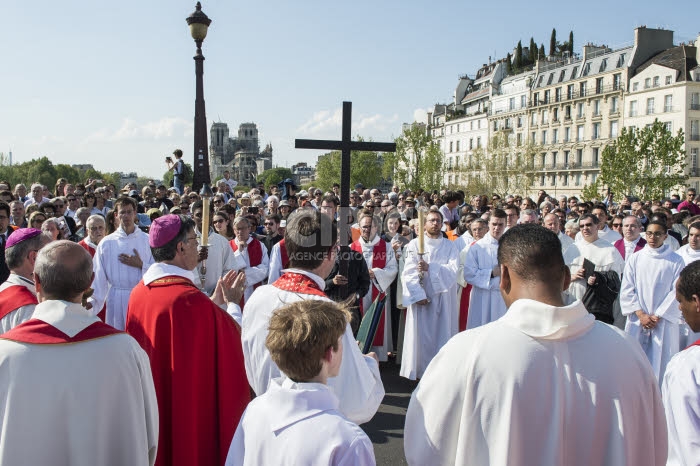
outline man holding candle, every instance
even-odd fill
[[[211,213],[211,205],[207,199],[194,202],[190,208],[192,217],[195,222],[195,229],[200,247],[198,249],[199,259],[195,271],[195,281],[210,297],[215,289],[218,280],[231,270],[240,270],[245,268],[245,263],[235,258],[226,238],[215,232],[210,223]],[[206,264],[206,272],[203,284],[201,273],[204,264]],[[205,201],[208,206],[204,207]]]
[[[401,370],[399,375],[413,380],[420,378],[431,360],[445,343],[458,331],[457,275],[459,255],[452,242],[442,236],[443,217],[439,211],[431,211],[426,214],[419,210],[418,237],[406,245],[404,253],[405,265],[402,276],[403,296],[403,303],[407,308],[406,321]]]

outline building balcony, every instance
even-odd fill
[[[587,161],[589,162],[583,162],[582,165],[583,168],[599,168],[599,163],[597,162]]]
[[[692,141],[700,141],[700,134],[692,134],[689,136],[689,140]]]
[[[690,110],[700,110],[700,103],[691,103],[690,106]]]

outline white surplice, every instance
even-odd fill
[[[35,308],[35,304],[30,304],[28,305],[22,306],[12,311],[0,320],[0,334],[4,333],[31,318]],[[8,279],[0,287],[0,291],[3,291],[9,287],[14,286],[23,286],[29,290],[32,294],[36,295],[35,286],[33,282],[14,273],[10,273]]]
[[[281,372],[271,358],[265,344],[270,318],[275,310],[287,304],[303,300],[331,300],[325,297],[282,290],[271,284],[257,288],[246,304],[243,313],[241,335],[246,371],[249,383],[258,396],[265,393],[271,380],[281,376]],[[375,414],[385,394],[377,361],[361,353],[348,323],[343,338],[344,351],[339,376],[328,379],[328,385],[340,400],[340,411],[349,419],[358,424],[369,421]],[[305,275],[315,281],[321,290],[325,287],[325,280],[312,273],[298,269],[288,269],[289,272]]]
[[[244,293],[244,301],[248,301],[254,290],[254,286],[262,282],[267,279],[270,267],[270,260],[268,255],[266,246],[261,242],[259,242],[262,252],[261,261],[259,265],[251,267],[247,247],[243,249],[239,246],[238,250],[232,253],[238,262],[244,263],[246,278],[246,287]],[[247,241],[246,245],[249,245],[253,242],[254,238],[250,236]]]
[[[682,257],[686,265],[690,264],[690,263],[700,259],[700,250],[695,250],[690,247],[690,245],[686,244],[678,249],[676,252],[678,255]]]
[[[389,288],[396,276],[398,271],[398,266],[391,243],[385,241],[386,249],[386,263],[384,268],[373,267],[373,250],[382,238],[378,235],[371,241],[367,244],[361,236],[358,240],[362,248],[362,254],[367,264],[368,269],[374,272],[375,278],[382,290],[386,292],[386,300],[384,306],[384,344],[381,346],[372,346],[371,351],[376,353],[380,361],[388,361],[388,351],[393,351],[392,344],[391,313],[391,302]],[[368,292],[362,299],[363,309],[367,310],[373,303],[372,294],[373,285],[370,285]]]
[[[469,312],[467,319],[467,329],[475,328],[493,321],[497,320],[505,314],[506,307],[499,289],[500,277],[491,277],[493,269],[498,265],[497,254],[499,242],[488,232],[484,237],[471,246],[466,256],[464,268],[464,281],[473,285],[470,299]]]
[[[592,243],[584,240],[575,242],[564,251],[564,256],[565,264],[569,266],[572,277],[582,267],[585,259],[587,259],[595,265],[595,272],[615,271],[620,277],[625,267],[625,262],[617,249],[610,242],[600,238]],[[582,298],[588,286],[586,280],[580,279],[578,280],[572,280],[570,287],[565,294],[569,303]]]
[[[148,235],[136,227],[131,234],[127,234],[120,226],[115,232],[107,236],[100,241],[93,259],[93,270],[95,275],[92,286],[94,292],[89,301],[92,305],[92,312],[96,315],[102,308],[106,302],[106,323],[120,330],[124,330],[129,298],[132,290],[141,279],[143,275],[154,262],[149,244]],[[134,249],[138,252],[143,264],[141,268],[136,268],[119,262],[119,254],[134,255]]]
[[[681,271],[685,266],[683,259],[679,256],[666,244],[655,250],[648,245],[633,255],[625,267],[620,292],[620,306],[623,315],[627,316],[625,331],[639,342],[647,355],[660,385],[667,363],[680,349],[681,314],[675,296],[675,285]],[[660,317],[655,329],[645,330],[635,312],[641,309],[645,314]]]
[[[453,241],[456,251],[462,251],[468,245],[474,242],[474,239],[468,229],[461,235]]]
[[[208,240],[208,257],[206,261],[205,290],[208,295],[212,295],[216,287],[218,280],[231,270],[241,270],[246,266],[244,261],[235,257],[228,240],[210,228]],[[195,276],[194,283],[201,288],[201,272],[202,262],[199,262],[193,271]],[[201,244],[201,232],[195,230],[198,243]]]
[[[559,239],[562,246],[561,250],[563,254],[569,246],[571,246],[574,242],[574,240],[563,232],[559,231],[557,235]]]
[[[669,447],[667,466],[674,466],[695,465],[700,461],[700,346],[693,346],[676,354],[669,363],[663,379],[662,390],[663,401],[667,420]]]
[[[272,284],[282,275],[284,267],[283,266],[281,250],[279,241],[273,245],[269,258],[269,262],[268,283]]]
[[[296,383],[287,378],[280,378],[272,381],[267,392],[253,400],[248,406],[240,421],[230,447],[225,466],[296,465],[371,466],[376,465],[372,443],[365,433],[355,424],[346,419],[338,409],[338,399],[326,385],[319,383]],[[315,433],[322,435],[319,441],[309,441],[309,435]]]
[[[598,238],[606,241],[612,244],[619,240],[623,238],[621,234],[610,228],[606,224],[602,230],[598,230]],[[575,242],[579,242],[584,241],[584,239],[580,230],[575,237]]]
[[[402,286],[403,304],[407,309],[400,375],[413,380],[421,377],[429,363],[447,341],[458,332],[458,323],[459,313],[457,297],[457,275],[459,254],[450,240],[443,238],[434,239],[425,235],[425,253],[422,259],[430,265],[428,271],[424,273],[422,287],[417,268],[420,258],[418,254],[418,238],[412,240],[404,249],[405,266],[402,275]],[[428,304],[422,305],[416,302],[428,298]]]
[[[158,436],[158,406],[148,357],[135,340],[127,334],[122,333],[86,341],[66,344],[29,344],[0,339],[0,465],[54,465],[93,466],[152,465],[155,461]],[[44,321],[71,337],[99,320],[79,304],[62,301],[45,301],[36,306],[33,318]]]
[[[620,330],[595,320],[579,301],[565,307],[556,307],[530,300],[521,299],[512,304],[505,316],[497,321],[459,334],[449,341],[431,363],[411,398],[405,422],[404,448],[409,465],[471,465],[516,466],[553,465],[580,466],[602,465],[629,466],[665,464],[667,448],[666,427],[659,388],[645,356],[637,344]]]

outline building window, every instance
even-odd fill
[[[477,137],[477,148],[481,148],[481,137]]]
[[[602,77],[596,79],[596,94],[599,94],[603,92],[603,79]]]
[[[700,93],[696,92],[695,92],[691,94],[691,105],[690,103],[691,110],[700,110]]]
[[[521,98],[521,103],[520,108],[526,108],[527,104],[527,99],[526,95],[522,95]]]
[[[630,101],[629,109],[629,113],[628,116],[631,117],[636,117],[638,112],[637,107],[637,102],[635,99],[634,101]]]
[[[473,138],[470,138],[469,141],[469,150],[472,150],[473,148]]]
[[[552,143],[556,144],[557,142],[558,144],[558,134],[559,130],[558,129],[554,129],[553,132]]]
[[[599,153],[599,148],[593,148],[593,161],[594,167],[598,167],[599,163],[599,157],[600,151]]]
[[[613,75],[613,90],[619,90],[621,86],[621,74],[619,73],[617,73]]]
[[[568,174],[564,174],[563,177],[563,184],[564,186],[568,186],[568,182],[569,176]]]
[[[617,120],[615,121],[611,121],[610,124],[610,137],[613,138],[617,138],[618,134],[618,122]]]
[[[553,153],[552,151],[552,166],[555,167],[556,167],[558,154],[555,150]]]
[[[536,132],[532,131],[534,132],[531,132],[531,143],[534,144],[536,143]]]
[[[558,122],[559,120],[559,108],[557,107],[556,106],[553,110],[553,120],[554,122]]]
[[[697,170],[698,164],[698,148],[692,148],[690,152],[690,167],[693,171]]]
[[[579,96],[582,97],[586,96],[586,93],[587,85],[586,81],[582,81],[584,82],[579,83]]]
[[[672,95],[666,95],[664,98],[664,112],[668,112],[667,113],[672,111]]]
[[[565,74],[565,70],[562,70],[560,73],[559,77],[558,82],[562,82],[564,79]]]
[[[545,175],[541,175],[540,178],[540,185],[543,186],[545,185]]]
[[[588,62],[584,67],[582,74],[582,76],[586,76],[589,74],[590,70],[590,62]]]
[[[536,125],[537,124],[537,120],[538,116],[537,112],[533,112],[531,116],[531,123],[532,125]]]
[[[570,120],[571,118],[571,105],[567,105],[566,107],[565,105],[565,118],[566,120]]]
[[[659,87],[660,83],[660,79],[659,76],[655,76],[653,79],[653,87]]]
[[[646,114],[649,115],[654,114],[654,98],[648,98],[647,101],[646,110]]]
[[[567,86],[567,99],[571,100],[572,99],[574,98],[574,86],[575,85],[571,84]]]
[[[583,118],[584,114],[584,103],[578,103],[577,106],[577,118]]]
[[[546,104],[550,103],[550,92],[551,91],[547,90],[545,91],[544,92],[544,103]]]
[[[456,142],[456,151],[459,152],[460,150],[460,142],[458,139]]]
[[[600,69],[599,67],[599,72],[603,72],[606,70],[607,66],[607,58],[604,58],[601,62]]]
[[[644,89],[649,89],[651,86],[651,78],[646,78],[644,84]]]
[[[511,111],[515,110],[515,98],[513,97],[509,99],[509,110]]]
[[[554,73],[550,73],[548,78],[547,85],[551,85],[553,81]]]
[[[664,125],[665,129],[670,133],[672,133],[672,124],[669,120],[669,122],[665,122]]]
[[[453,143],[454,142],[450,141],[449,146],[449,152],[451,153],[453,150]]]
[[[518,116],[517,119],[517,127],[520,128],[522,127],[523,121],[522,116]]]
[[[632,86],[633,93],[634,91],[635,93],[638,89],[639,84],[638,82],[634,82]]]
[[[583,153],[583,149],[577,149],[576,161],[579,166],[582,164]]]
[[[610,109],[611,114],[618,113],[619,109],[619,98],[617,97],[612,97],[611,100],[610,107],[611,111]]]
[[[475,122],[471,121],[470,122],[470,130],[473,130],[474,129],[473,125],[474,127],[473,123]]]
[[[579,173],[577,173],[575,177],[575,182],[576,186],[580,186],[581,184],[581,174]]]
[[[577,77],[578,67],[579,66],[574,66],[572,72],[570,79],[573,79]]]
[[[519,132],[516,136],[516,142],[517,146],[521,146],[522,144],[522,134],[520,133]]]
[[[597,99],[593,101],[593,115],[596,116],[600,116],[600,103],[601,103],[600,99]]]
[[[665,83],[666,85],[670,85],[672,82],[672,77],[671,75],[667,75],[665,79]]]
[[[620,68],[620,67],[624,66],[625,62],[625,54],[623,53],[624,54],[620,54],[616,66],[616,68]]]
[[[600,139],[601,135],[601,123],[598,122],[593,124],[593,130],[592,139],[597,140],[595,139]]]
[[[696,141],[700,140],[700,120],[691,120],[690,129],[690,138],[692,141]]]
[[[542,131],[541,144],[547,144],[547,131],[545,130]]]
[[[584,137],[584,126],[582,125],[578,125],[577,128],[577,141],[579,142],[583,141]]]
[[[547,124],[549,123],[548,112],[549,114],[548,110],[544,109],[542,113],[542,122],[543,124]]]
[[[561,92],[562,88],[560,87],[555,89],[555,100],[556,102],[560,102],[561,100]]]
[[[564,142],[570,142],[571,129],[570,127],[566,127],[564,130]]]

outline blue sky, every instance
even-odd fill
[[[664,27],[675,31],[674,42],[694,40],[700,30],[697,0],[679,0],[672,3],[644,1],[568,2],[362,0],[344,1],[203,1],[203,10],[213,21],[204,44],[204,87],[208,125],[216,121],[227,122],[233,134],[241,122],[257,122],[261,146],[272,142],[276,165],[287,166],[300,161],[315,163],[316,151],[294,150],[294,138],[340,138],[340,108],[343,100],[353,101],[353,134],[383,142],[399,135],[401,123],[424,117],[425,110],[435,103],[449,101],[460,74],[473,74],[482,63],[505,56],[521,38],[526,46],[531,36],[548,48],[551,29],[555,26],[562,42],[573,28],[577,53],[585,42],[603,43],[614,48],[632,43],[634,26]],[[196,1],[160,0],[105,2],[35,0],[31,2],[0,0],[4,20],[0,33],[0,153],[12,150],[15,162],[46,155],[55,163],[91,163],[102,171],[136,171],[145,176],[161,177],[164,171],[163,157],[179,146],[191,161],[195,82],[193,57],[195,48],[184,19],[193,11]]]

